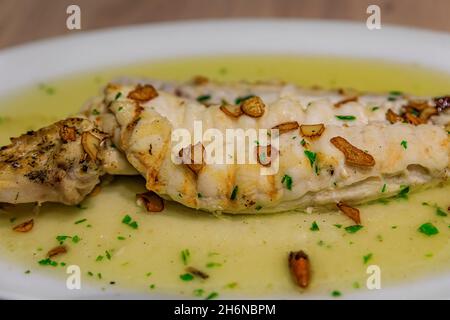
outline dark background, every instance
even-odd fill
[[[153,22],[190,19],[245,17],[273,17],[335,19],[355,20],[364,22],[368,16],[366,10],[369,4],[378,4],[381,8],[382,23],[391,23],[450,32],[450,0],[0,0],[0,48],[14,45],[29,41],[55,36],[71,32],[81,32],[94,29],[115,26]],[[71,4],[78,4],[81,8],[82,31],[67,31],[66,26],[66,7]]]

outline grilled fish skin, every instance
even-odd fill
[[[136,101],[127,97],[137,87],[115,84],[106,88],[104,100],[114,114],[119,126],[118,146],[126,155],[128,160],[147,180],[146,187],[167,199],[171,199],[189,207],[214,212],[239,213],[266,213],[333,205],[341,200],[353,204],[396,195],[405,184],[412,188],[432,185],[446,181],[449,174],[449,141],[447,131],[441,126],[430,124],[413,125],[405,123],[390,124],[386,121],[363,122],[351,125],[344,124],[334,116],[318,108],[312,112],[299,101],[288,96],[284,96],[272,102],[266,102],[265,114],[258,119],[244,115],[236,119],[229,116],[220,110],[220,105],[205,105],[194,100],[159,91],[157,96],[148,101]],[[207,164],[196,174],[186,166],[175,164],[171,158],[174,146],[171,140],[171,133],[178,128],[187,128],[193,136],[193,120],[202,121],[204,131],[211,128],[223,131],[228,128],[255,129],[269,129],[282,123],[295,121],[300,124],[320,122],[326,126],[322,136],[307,140],[303,146],[301,133],[297,130],[280,135],[280,168],[277,174],[266,176],[260,175],[260,164]],[[353,167],[347,163],[344,154],[329,141],[335,137],[342,137],[358,148],[364,150],[374,158],[375,166],[368,168]],[[305,150],[316,154],[316,162],[314,166],[305,154]],[[288,188],[283,180],[287,175],[293,184]],[[404,147],[403,141],[408,141],[408,148]],[[386,190],[381,192],[386,183]]]
[[[70,205],[77,204],[85,198],[100,181],[99,177],[105,173],[98,159],[93,159],[86,151],[82,141],[88,134],[92,136],[88,142],[94,148],[98,147],[103,136],[102,132],[95,128],[91,121],[81,118],[69,118],[35,131],[31,131],[17,138],[11,138],[11,144],[0,148],[0,202],[17,204],[31,202],[58,202]]]

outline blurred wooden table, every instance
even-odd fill
[[[392,23],[450,32],[450,0],[0,0],[0,48],[48,37],[64,34],[69,32],[66,27],[66,7],[71,4],[77,4],[81,7],[82,30],[77,32],[114,26],[173,20],[191,19],[246,17],[273,17],[335,19],[355,20],[364,23],[367,17],[366,10],[369,4],[376,4],[381,7],[382,23]]]

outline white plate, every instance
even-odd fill
[[[55,39],[42,41],[0,51],[0,95],[4,95],[14,89],[73,73],[143,61],[181,56],[237,54],[250,53],[311,54],[373,58],[418,64],[450,73],[450,35],[441,33],[387,26],[383,25],[381,30],[368,31],[364,22],[356,23],[292,20],[231,20],[227,21],[214,21],[171,23],[138,26],[77,34]],[[148,298],[150,295],[138,296],[129,292],[120,291],[104,293],[97,288],[89,288],[85,287],[81,290],[67,291],[65,282],[39,274],[23,282],[23,271],[9,261],[0,261],[0,298]],[[345,298],[425,298],[450,299],[450,275],[427,279],[386,289],[349,294]],[[161,296],[151,296],[155,298],[165,298]]]

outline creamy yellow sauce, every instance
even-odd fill
[[[427,275],[443,273],[450,268],[450,217],[437,215],[435,205],[447,212],[450,201],[450,185],[410,195],[408,200],[393,200],[386,204],[373,204],[360,207],[363,229],[352,235],[344,230],[353,222],[338,212],[308,214],[299,212],[257,216],[215,216],[185,208],[174,203],[167,203],[163,213],[148,214],[135,204],[135,194],[144,190],[143,180],[137,177],[119,178],[104,186],[98,195],[86,199],[79,208],[45,203],[38,212],[29,205],[8,209],[0,215],[0,259],[13,259],[24,272],[23,281],[43,272],[64,280],[65,268],[39,265],[38,261],[44,259],[47,251],[58,245],[57,235],[78,236],[81,240],[76,243],[70,239],[64,240],[69,252],[53,259],[59,263],[75,264],[81,267],[83,281],[107,290],[118,287],[137,292],[181,295],[189,298],[197,296],[204,298],[214,291],[221,297],[256,297],[283,296],[300,297],[310,294],[323,294],[329,296],[334,289],[344,294],[365,289],[367,265],[376,264],[381,268],[382,289],[398,282],[414,281]],[[320,85],[326,87],[348,87],[377,92],[397,90],[420,95],[448,94],[450,90],[450,76],[416,66],[406,66],[384,62],[317,57],[270,56],[266,57],[241,57],[237,56],[181,59],[128,66],[76,76],[71,78],[54,80],[15,92],[0,101],[0,144],[6,144],[9,137],[37,128],[77,112],[85,101],[99,92],[101,86],[114,77],[126,75],[165,79],[186,80],[199,73],[219,80],[252,80],[279,79],[304,85]],[[306,290],[300,290],[294,284],[288,269],[287,258],[289,251],[301,249],[309,254],[312,271],[311,286]],[[179,276],[186,273],[180,251],[188,249],[190,254],[187,264],[209,274],[208,280],[183,281]],[[36,220],[32,232],[22,234],[12,231],[13,226],[32,217]],[[429,237],[418,231],[419,226],[430,221],[440,232]],[[135,230],[121,221],[128,213],[139,225]],[[310,231],[313,222],[317,223],[319,231]],[[434,206],[421,205],[426,201]]]

